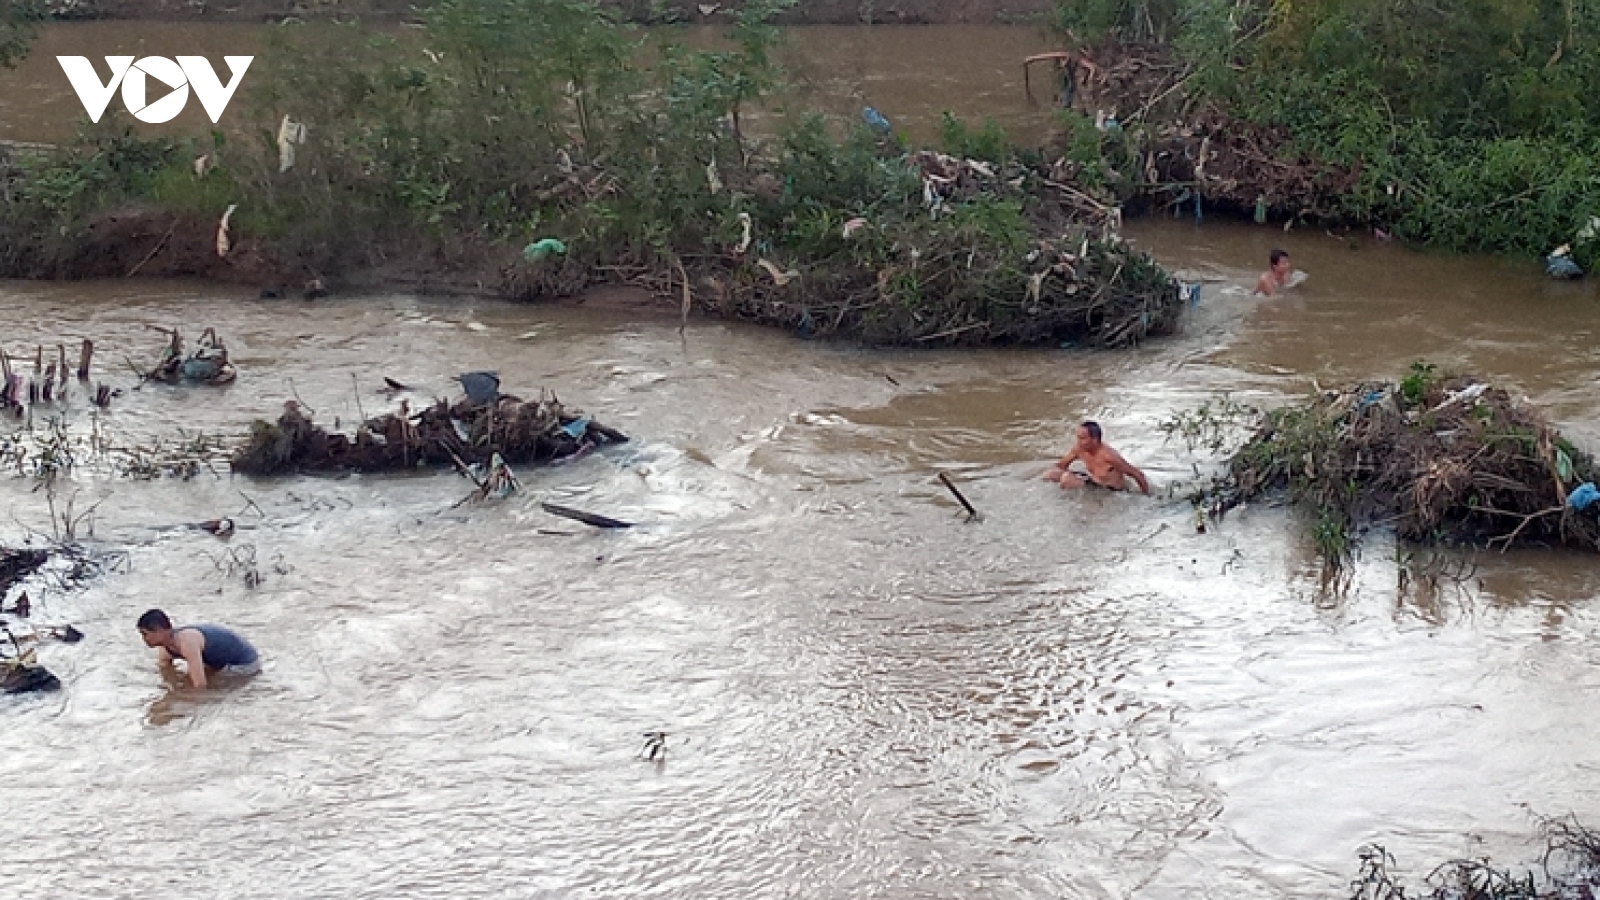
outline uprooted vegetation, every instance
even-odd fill
[[[289,402],[275,424],[258,420],[232,458],[233,472],[256,475],[337,471],[378,472],[444,466],[492,468],[498,457],[508,464],[556,464],[581,458],[604,444],[625,442],[626,435],[566,409],[553,395],[527,403],[507,394],[490,403],[476,404],[466,398],[452,405],[443,399],[413,415],[404,401],[398,412],[374,417],[361,425],[353,437],[318,427],[298,403]]]
[[[1351,884],[1351,900],[1589,900],[1600,895],[1600,837],[1571,817],[1543,821],[1538,829],[1545,846],[1540,866],[1542,873],[1527,871],[1519,874],[1508,868],[1497,868],[1487,859],[1458,859],[1439,864],[1423,880],[1424,886],[1416,891],[1408,890],[1395,872],[1396,860],[1381,846],[1372,843],[1359,849],[1360,871]]]
[[[1399,382],[1370,382],[1319,393],[1303,403],[1264,412],[1232,404],[1180,416],[1166,426],[1169,431],[1220,449],[1219,433],[1245,425],[1249,437],[1230,455],[1225,472],[1193,495],[1194,502],[1217,517],[1240,504],[1280,491],[1315,517],[1317,546],[1329,560],[1344,557],[1361,530],[1382,526],[1408,541],[1504,548],[1560,545],[1600,550],[1600,523],[1581,486],[1596,480],[1595,459],[1569,442],[1537,411],[1505,389],[1468,376],[1438,377],[1431,366],[1419,363]]]

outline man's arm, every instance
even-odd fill
[[[188,677],[194,687],[203,689],[207,687],[206,669],[203,660],[204,639],[202,634],[195,630],[184,630],[177,634],[176,641],[187,666]]]
[[[1119,453],[1115,453],[1113,461],[1117,469],[1126,476],[1134,479],[1139,486],[1142,493],[1146,495],[1150,494],[1149,482],[1143,472],[1126,461]]]
[[[1071,451],[1059,461],[1053,465],[1051,469],[1047,470],[1042,477],[1051,478],[1058,472],[1067,472],[1071,463],[1076,460],[1080,459],[1081,455],[1076,444]]]
[[[1275,291],[1275,287],[1274,280],[1271,273],[1263,273],[1258,280],[1255,290],[1256,293],[1262,294],[1268,296],[1272,296]]]

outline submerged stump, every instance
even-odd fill
[[[232,471],[254,475],[338,471],[378,472],[437,466],[490,465],[496,454],[510,465],[556,464],[577,459],[606,444],[627,442],[627,436],[567,409],[555,398],[526,401],[503,394],[493,403],[476,405],[465,398],[452,404],[443,399],[413,415],[403,402],[399,411],[368,419],[352,436],[326,430],[315,424],[298,403],[290,401],[275,424],[257,420],[244,444],[231,457]]]

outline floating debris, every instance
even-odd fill
[[[479,478],[477,467],[464,469],[461,473],[474,481],[477,486],[475,490],[456,505],[466,502],[482,503],[491,498],[502,499],[512,496],[520,489],[520,482],[499,453],[494,453],[491,459],[487,475]]]
[[[476,405],[485,405],[494,403],[498,399],[500,380],[497,372],[491,371],[466,372],[457,377],[469,399]]]
[[[581,522],[597,528],[608,529],[617,529],[632,528],[632,523],[549,503],[542,503],[541,508],[548,513]]]
[[[235,522],[230,518],[225,517],[199,523],[194,526],[197,530],[204,531],[218,537],[225,538],[231,536],[235,529]]]
[[[37,663],[36,648],[23,649],[16,636],[7,628],[0,626],[6,636],[11,642],[15,652],[13,656],[0,656],[0,689],[7,693],[19,693],[53,691],[62,687],[59,678]]]
[[[499,395],[492,403],[480,404],[464,398],[453,405],[443,400],[414,414],[403,400],[398,412],[375,417],[362,424],[353,436],[331,433],[314,424],[298,403],[288,402],[276,423],[255,421],[249,438],[231,456],[234,472],[257,475],[348,470],[369,472],[394,471],[423,466],[492,466],[496,454],[508,465],[544,465],[607,444],[627,442],[627,435],[590,420],[580,430],[568,427],[586,417],[567,410],[554,396],[526,402],[509,395]]]
[[[227,349],[212,327],[205,330],[194,353],[185,357],[182,337],[179,330],[147,326],[169,336],[169,342],[156,366],[143,374],[145,379],[167,383],[192,382],[216,385],[231,383],[236,377],[237,373],[229,358]]]
[[[47,551],[31,549],[11,549],[0,547],[0,598],[12,587],[48,563],[51,554]]]
[[[1569,491],[1600,479],[1594,459],[1570,443],[1537,411],[1502,388],[1473,377],[1438,377],[1430,366],[1419,363],[1398,383],[1364,383],[1321,393],[1305,403],[1263,413],[1253,410],[1254,432],[1231,457],[1226,475],[1193,498],[1216,516],[1267,491],[1282,490],[1318,515],[1318,546],[1329,559],[1347,554],[1359,530],[1382,523],[1405,540],[1493,547],[1562,545],[1600,549],[1600,518],[1572,502]]]

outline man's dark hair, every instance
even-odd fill
[[[1280,249],[1275,249],[1271,251],[1270,258],[1270,264],[1275,267],[1281,260],[1288,257],[1289,255],[1287,251]]]
[[[153,631],[171,629],[173,624],[165,612],[159,609],[150,609],[137,620],[137,628],[142,631]]]
[[[1091,420],[1087,420],[1081,423],[1082,427],[1087,431],[1091,438],[1097,441],[1102,440],[1102,427],[1096,422]]]

